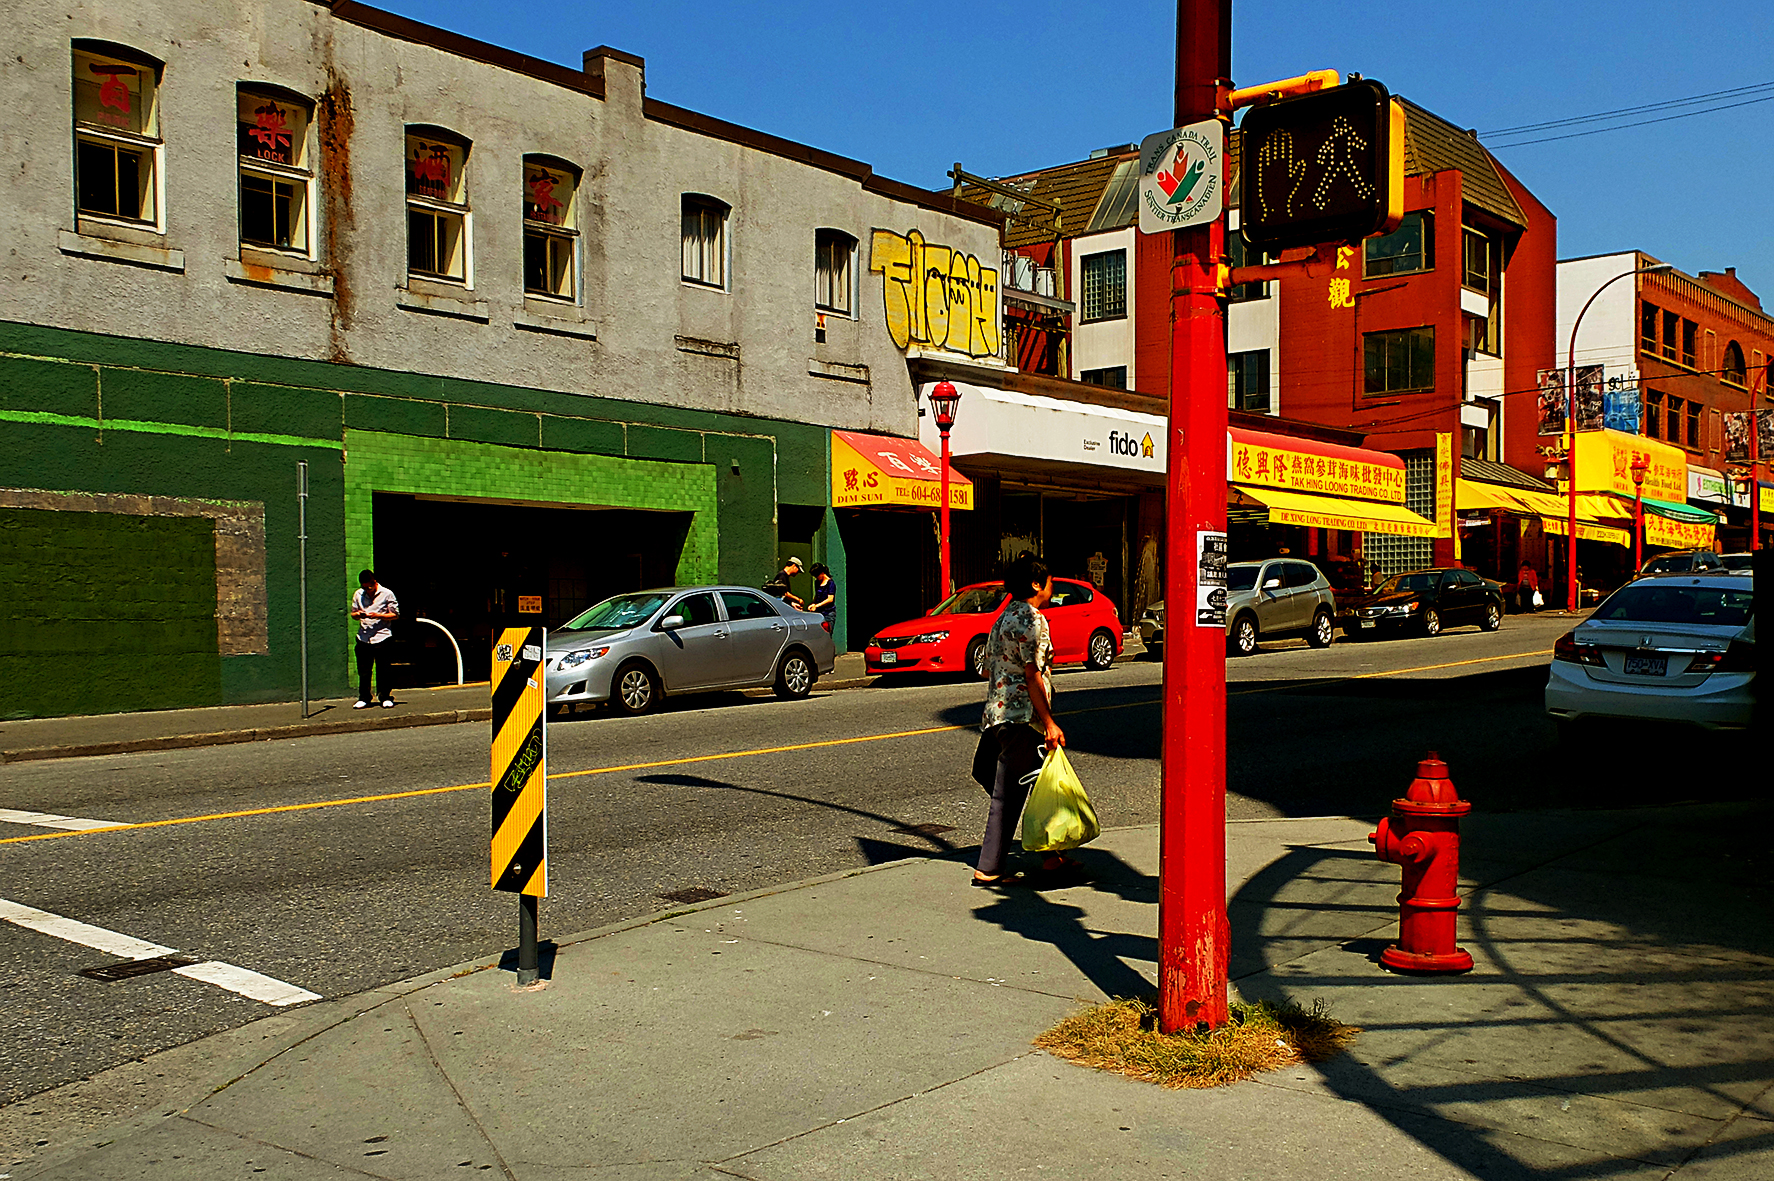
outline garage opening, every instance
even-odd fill
[[[403,618],[396,627],[393,669],[397,685],[410,686],[454,683],[455,657],[448,640],[434,628],[412,620],[421,616],[443,624],[461,645],[466,677],[472,681],[489,677],[491,638],[501,627],[541,625],[554,630],[593,603],[618,593],[673,585],[694,513],[567,505],[553,505],[375,492],[372,499],[375,562],[378,575],[399,597]]]

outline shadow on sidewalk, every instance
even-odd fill
[[[1068,901],[1065,893],[1050,894],[1029,889],[1006,889],[991,903],[973,908],[975,917],[1032,941],[1052,945],[1070,960],[1076,969],[1107,997],[1134,997],[1152,994],[1155,985],[1133,962],[1144,962],[1155,972],[1159,946],[1154,936],[1096,929],[1086,923],[1087,910]],[[1084,888],[1141,905],[1155,905],[1158,898],[1158,879],[1142,873],[1111,852],[1085,847],[1070,854],[1085,868]]]

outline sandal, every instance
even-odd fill
[[[1021,872],[1016,872],[988,878],[972,877],[970,881],[972,886],[980,888],[1025,887],[1031,884],[1029,876]]]

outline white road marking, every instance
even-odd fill
[[[18,926],[130,960],[138,960],[176,954],[176,949],[148,942],[0,898],[0,918]],[[257,1001],[279,1007],[322,998],[318,994],[226,962],[208,961],[172,970],[176,974],[215,985]]]
[[[116,827],[125,822],[79,818],[38,812],[8,809],[0,809],[0,822],[5,822],[76,831],[84,831]]]

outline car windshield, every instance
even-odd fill
[[[1260,567],[1252,565],[1250,566],[1235,565],[1227,567],[1227,590],[1232,591],[1245,591],[1254,588]]]
[[[1658,558],[1646,563],[1643,569],[1647,573],[1687,572],[1692,569],[1693,559],[1691,555],[1683,555]]]
[[[995,612],[1007,598],[1007,591],[1001,585],[965,589],[950,597],[931,611],[932,615],[949,613],[968,614],[980,614]]]
[[[1741,627],[1749,620],[1753,602],[1753,591],[1746,589],[1660,583],[1634,583],[1618,590],[1601,604],[1592,616],[1593,620],[1677,624],[1693,624]]]
[[[600,629],[620,629],[636,626],[649,619],[670,596],[664,593],[642,593],[613,597],[588,609],[565,624],[565,630]]]
[[[1437,576],[1434,572],[1417,572],[1413,573],[1397,575],[1385,581],[1377,590],[1381,594],[1398,592],[1423,593],[1433,589]]]

